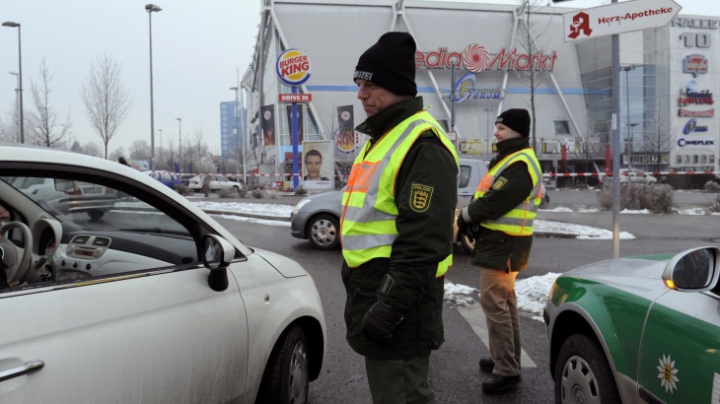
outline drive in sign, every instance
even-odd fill
[[[682,7],[671,0],[634,0],[609,5],[563,13],[564,25],[565,42],[581,39],[591,38],[661,27],[667,25]]]

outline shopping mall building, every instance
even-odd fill
[[[270,175],[292,172],[291,104],[279,101],[293,90],[279,76],[291,49],[290,59],[306,61],[309,68],[296,89],[308,102],[298,103],[299,150],[329,143],[327,160],[334,159],[335,175],[353,159],[365,136],[345,130],[362,122],[365,118],[352,77],[359,55],[387,31],[409,31],[416,39],[416,80],[426,108],[449,130],[457,133],[457,148],[464,155],[490,160],[492,153],[494,119],[500,111],[510,108],[534,109],[533,140],[545,173],[567,166],[570,171],[604,172],[609,160],[612,138],[612,57],[610,36],[566,41],[563,13],[581,11],[570,8],[532,7],[529,11],[510,5],[391,0],[301,0],[265,0],[253,62],[243,76],[243,102],[246,107],[248,172]],[[679,14],[665,27],[620,35],[619,118],[621,165],[656,171],[682,170],[717,171],[720,140],[713,95],[720,85],[720,19]]]

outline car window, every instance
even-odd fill
[[[471,171],[471,167],[469,166],[461,165],[460,167],[460,171],[458,181],[458,188],[464,188],[468,186],[468,183],[470,179]]]
[[[31,183],[42,184],[32,192],[19,188],[15,188],[38,206],[25,212],[36,212],[28,216],[28,226],[33,229],[32,238],[32,249],[36,256],[34,260],[45,258],[46,264],[29,269],[23,280],[28,288],[40,284],[48,284],[80,281],[95,277],[115,275],[199,262],[195,240],[184,225],[149,203],[112,187],[92,182],[69,181],[47,178],[17,177],[10,185]],[[12,243],[21,248],[25,247],[24,235],[21,230],[13,230],[5,235]],[[0,204],[6,205],[8,200],[17,204],[18,196],[8,192],[4,195],[0,194]],[[58,227],[54,229],[50,222],[58,222]],[[38,217],[51,218],[42,220]]]

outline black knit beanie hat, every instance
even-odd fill
[[[415,59],[416,43],[410,34],[403,32],[388,32],[381,36],[378,41],[363,53],[360,57],[353,75],[353,80],[362,79],[376,84],[397,95],[409,95],[414,97],[417,93],[417,87],[415,81]]]
[[[529,137],[530,123],[531,120],[528,111],[524,109],[508,109],[499,115],[496,119],[495,124],[500,123],[517,132],[524,137]]]

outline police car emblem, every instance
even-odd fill
[[[411,209],[417,212],[421,213],[427,211],[430,206],[434,188],[429,186],[413,183],[410,198],[410,205]]]

